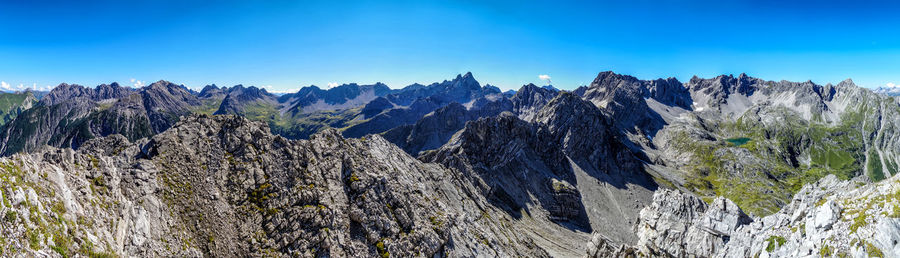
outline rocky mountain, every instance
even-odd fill
[[[367,134],[380,133],[397,127],[414,123],[424,116],[439,108],[443,107],[451,103],[469,104],[473,100],[493,95],[500,95],[500,89],[493,86],[482,87],[470,72],[463,75],[458,75],[454,80],[431,84],[427,86],[416,84],[408,86],[395,93],[374,99],[363,107],[361,111],[366,120],[351,126],[342,131],[345,137],[360,137]]]
[[[286,112],[297,113],[327,110],[346,109],[364,105],[377,97],[382,97],[395,91],[382,83],[378,83],[371,85],[361,85],[354,83],[349,84],[345,84],[324,90],[316,86],[303,87],[296,93],[282,95],[279,99],[279,102],[289,103]]]
[[[0,214],[9,227],[1,227],[0,251],[25,256],[65,255],[180,256],[445,256],[610,257],[631,256],[702,257],[890,256],[898,254],[895,197],[900,145],[900,100],[856,86],[851,80],[824,85],[807,82],[769,81],[744,75],[707,78],[645,80],[604,71],[589,85],[568,91],[528,84],[510,94],[477,82],[470,72],[447,81],[392,90],[384,85],[347,84],[327,90],[307,86],[295,94],[274,95],[261,88],[208,86],[198,93],[164,80],[136,90],[110,83],[92,89],[65,83],[40,100],[9,95],[15,116],[0,128]]]
[[[890,96],[900,96],[900,86],[892,85],[893,86],[883,87],[879,87],[873,90],[873,92]]]
[[[511,112],[523,120],[532,121],[540,109],[544,107],[549,101],[559,94],[559,90],[551,87],[538,87],[533,84],[527,84],[508,99],[504,96],[492,95],[474,100],[468,107],[454,102],[427,115],[413,124],[400,126],[383,133],[384,137],[402,148],[412,155],[417,155],[422,151],[435,149],[448,142],[452,135],[463,129],[466,122],[485,117],[496,116],[505,111]]]
[[[79,85],[62,83],[56,87],[40,99],[39,105],[44,106],[49,106],[77,98],[83,98],[94,101],[100,101],[108,99],[118,99],[129,95],[133,93],[133,89],[126,87],[122,87],[116,82],[109,84],[103,84],[93,88],[89,88]]]
[[[19,154],[2,159],[4,225],[4,253],[17,253],[29,256],[58,255],[191,256],[211,255],[216,256],[420,256],[548,256],[528,236],[517,234],[501,213],[495,213],[484,199],[468,194],[473,188],[455,177],[444,177],[450,172],[437,165],[421,163],[377,135],[363,139],[345,139],[334,130],[326,130],[308,140],[294,141],[270,134],[267,126],[237,116],[190,116],[161,134],[132,143],[118,135],[90,140],[79,150],[47,148],[32,154]]]
[[[647,173],[643,171],[638,160],[620,140],[608,115],[590,103],[571,93],[563,93],[553,99],[529,122],[507,112],[495,117],[483,118],[470,122],[443,147],[420,155],[420,160],[441,164],[463,175],[477,187],[479,194],[490,198],[491,203],[516,219],[513,223],[518,226],[523,234],[544,236],[537,244],[555,256],[569,256],[581,253],[583,246],[574,243],[588,238],[588,233],[593,231],[604,232],[622,242],[632,242],[637,240],[631,229],[637,216],[637,211],[649,202],[650,196],[657,186]]]
[[[900,121],[898,101],[856,86],[849,79],[837,85],[817,85],[811,82],[766,81],[742,74],[736,77],[727,75],[709,79],[693,78],[685,84],[673,79],[641,80],[631,77],[603,71],[591,85],[574,91],[611,114],[618,126],[628,137],[631,148],[647,155],[648,170],[663,184],[671,184],[709,199],[719,195],[731,198],[740,206],[752,214],[763,215],[774,213],[789,202],[791,196],[803,186],[829,174],[834,174],[845,180],[864,174],[876,181],[891,175],[892,171],[897,171],[897,125]]]
[[[153,135],[170,128],[181,116],[191,114],[193,106],[201,105],[199,100],[180,86],[167,81],[160,81],[137,90],[132,90],[120,87],[116,84],[99,86],[93,89],[85,88],[81,86],[62,84],[49,93],[34,107],[24,111],[14,119],[0,128],[0,151],[4,156],[23,151],[32,151],[46,145],[77,148],[89,139],[114,134],[121,134],[130,140],[135,140]]]
[[[505,111],[511,111],[513,107],[512,102],[505,98],[490,99],[486,98],[480,98],[473,103],[472,107],[468,108],[459,103],[453,102],[446,106],[438,109],[420,119],[413,124],[403,125],[389,130],[383,134],[386,139],[402,148],[408,153],[415,156],[422,151],[435,149],[447,143],[451,136],[464,127],[467,122],[480,118],[496,116]]]
[[[226,93],[218,109],[214,114],[240,114],[249,117],[265,116],[275,112],[279,108],[278,97],[270,93],[263,89],[252,86],[246,88],[241,85],[237,85],[226,89]]]

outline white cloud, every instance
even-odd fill
[[[131,80],[130,78],[131,83],[133,83],[133,86],[136,87],[142,87],[146,85],[142,82],[142,81],[134,79],[133,77]]]
[[[540,80],[546,80],[548,81],[552,78],[548,75],[540,75],[538,76]]]
[[[328,89],[335,87],[339,86],[340,85],[336,82],[330,82],[327,84],[327,88],[330,88]]]
[[[885,85],[890,88],[894,88],[898,86],[896,84],[892,82],[889,82]]]

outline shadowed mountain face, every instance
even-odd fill
[[[421,160],[442,164],[466,176],[479,188],[479,193],[489,198],[492,204],[503,209],[515,218],[530,217],[538,226],[521,226],[535,230],[535,234],[555,232],[554,241],[576,241],[584,236],[577,232],[603,231],[615,236],[618,241],[631,242],[637,239],[631,231],[638,207],[633,203],[647,203],[657,184],[642,170],[640,163],[621,142],[609,117],[592,104],[571,93],[562,93],[550,101],[534,115],[533,122],[525,121],[510,113],[470,122],[443,147],[420,155]],[[577,252],[570,246],[557,249],[539,243],[542,247],[552,248],[557,252]],[[560,228],[569,229],[560,232]]]
[[[418,155],[419,152],[427,150],[435,149],[446,143],[452,135],[463,128],[467,122],[473,120],[483,117],[490,117],[498,115],[502,112],[512,110],[512,102],[507,99],[501,98],[494,101],[482,98],[476,101],[470,110],[461,104],[454,102],[427,115],[413,124],[405,125],[394,128],[382,134],[387,140],[396,144],[412,155]]]

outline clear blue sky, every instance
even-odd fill
[[[0,2],[0,79],[9,85],[44,86],[67,82],[93,86],[114,81],[129,85],[131,79],[149,82],[164,79],[196,88],[207,84],[272,86],[274,90],[288,90],[311,84],[384,82],[395,89],[415,82],[428,83],[453,77],[470,70],[479,81],[510,89],[529,83],[540,83],[539,75],[550,75],[554,85],[568,90],[591,81],[599,71],[610,70],[647,79],[673,76],[684,81],[695,75],[703,77],[744,73],[770,80],[814,81],[822,84],[852,78],[861,86],[876,87],[900,80],[900,7],[886,2],[851,2],[803,1],[786,4],[781,1],[732,1],[727,3],[676,1],[567,2],[557,1],[511,1],[507,2],[465,1],[377,1],[352,3],[280,1],[215,2],[211,1],[134,1],[35,3]]]

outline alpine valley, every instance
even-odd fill
[[[530,84],[511,92],[479,83],[471,73],[428,85],[416,84],[397,89],[381,84],[345,84],[325,89],[310,85],[290,94],[274,94],[256,86],[205,86],[199,91],[164,80],[137,89],[113,83],[90,87],[62,83],[48,92],[0,93],[0,255],[23,257],[207,257],[808,257],[887,257],[900,255],[900,108],[900,100],[892,89],[866,90],[850,80],[824,85],[808,82],[768,81],[743,74],[706,78],[645,80],[603,71],[589,84],[570,91]]]

